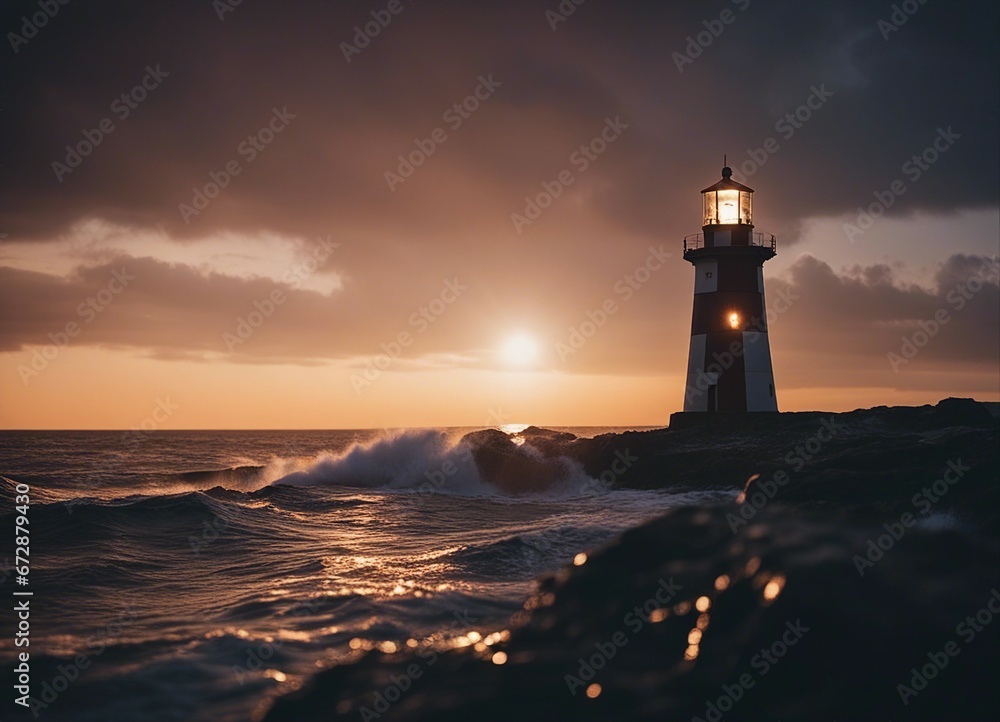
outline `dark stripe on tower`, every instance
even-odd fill
[[[757,266],[749,262],[745,255],[727,255],[717,257],[718,288],[730,291],[742,291],[759,293]]]
[[[756,292],[756,280],[754,292],[736,291],[719,291],[694,295],[691,335],[727,332],[733,331],[728,318],[734,310],[740,316],[741,328],[750,331],[767,332],[763,295]]]
[[[747,411],[746,379],[742,332],[738,330],[730,330],[724,332],[708,333],[706,339],[705,370],[710,372],[717,371],[718,375],[717,387],[718,411]]]

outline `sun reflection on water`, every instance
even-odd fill
[[[500,431],[506,434],[511,435],[519,434],[529,427],[529,424],[510,423],[508,424],[503,424],[498,427]]]

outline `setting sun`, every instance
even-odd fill
[[[505,361],[510,365],[525,366],[532,364],[537,358],[539,354],[539,348],[537,342],[531,337],[523,333],[519,333],[511,336],[505,341],[502,350],[502,354]]]

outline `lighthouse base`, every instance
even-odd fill
[[[668,428],[673,431],[688,429],[709,429],[731,431],[744,431],[751,432],[760,427],[756,426],[761,423],[767,423],[766,419],[782,416],[781,412],[773,411],[771,412],[757,412],[751,415],[744,412],[720,412],[712,414],[701,412],[675,412],[669,415]]]
[[[767,332],[732,330],[733,331],[697,334],[691,336],[683,412],[778,412]]]

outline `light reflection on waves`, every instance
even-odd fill
[[[187,433],[155,435],[123,455],[113,434],[69,434],[52,440],[42,434],[27,440],[24,452],[3,453],[2,475],[32,479],[32,551],[46,562],[31,570],[33,590],[46,604],[33,613],[32,646],[46,651],[36,656],[38,681],[49,681],[78,654],[90,654],[92,663],[62,699],[86,699],[61,716],[56,706],[45,712],[46,720],[82,722],[151,718],[247,720],[267,696],[291,689],[319,669],[364,653],[350,644],[401,650],[413,644],[470,646],[485,655],[495,653],[496,642],[534,589],[536,575],[568,562],[586,548],[667,508],[668,497],[654,492],[614,492],[598,499],[483,497],[416,493],[413,488],[241,486],[256,470],[236,470],[224,484],[216,472],[183,476],[183,471],[266,465],[268,459],[313,459],[325,450],[343,450],[356,441],[370,441],[377,432]],[[133,601],[136,617],[120,636],[96,644],[94,639]],[[1,482],[0,493],[14,484]],[[70,508],[63,501],[81,499]]]

